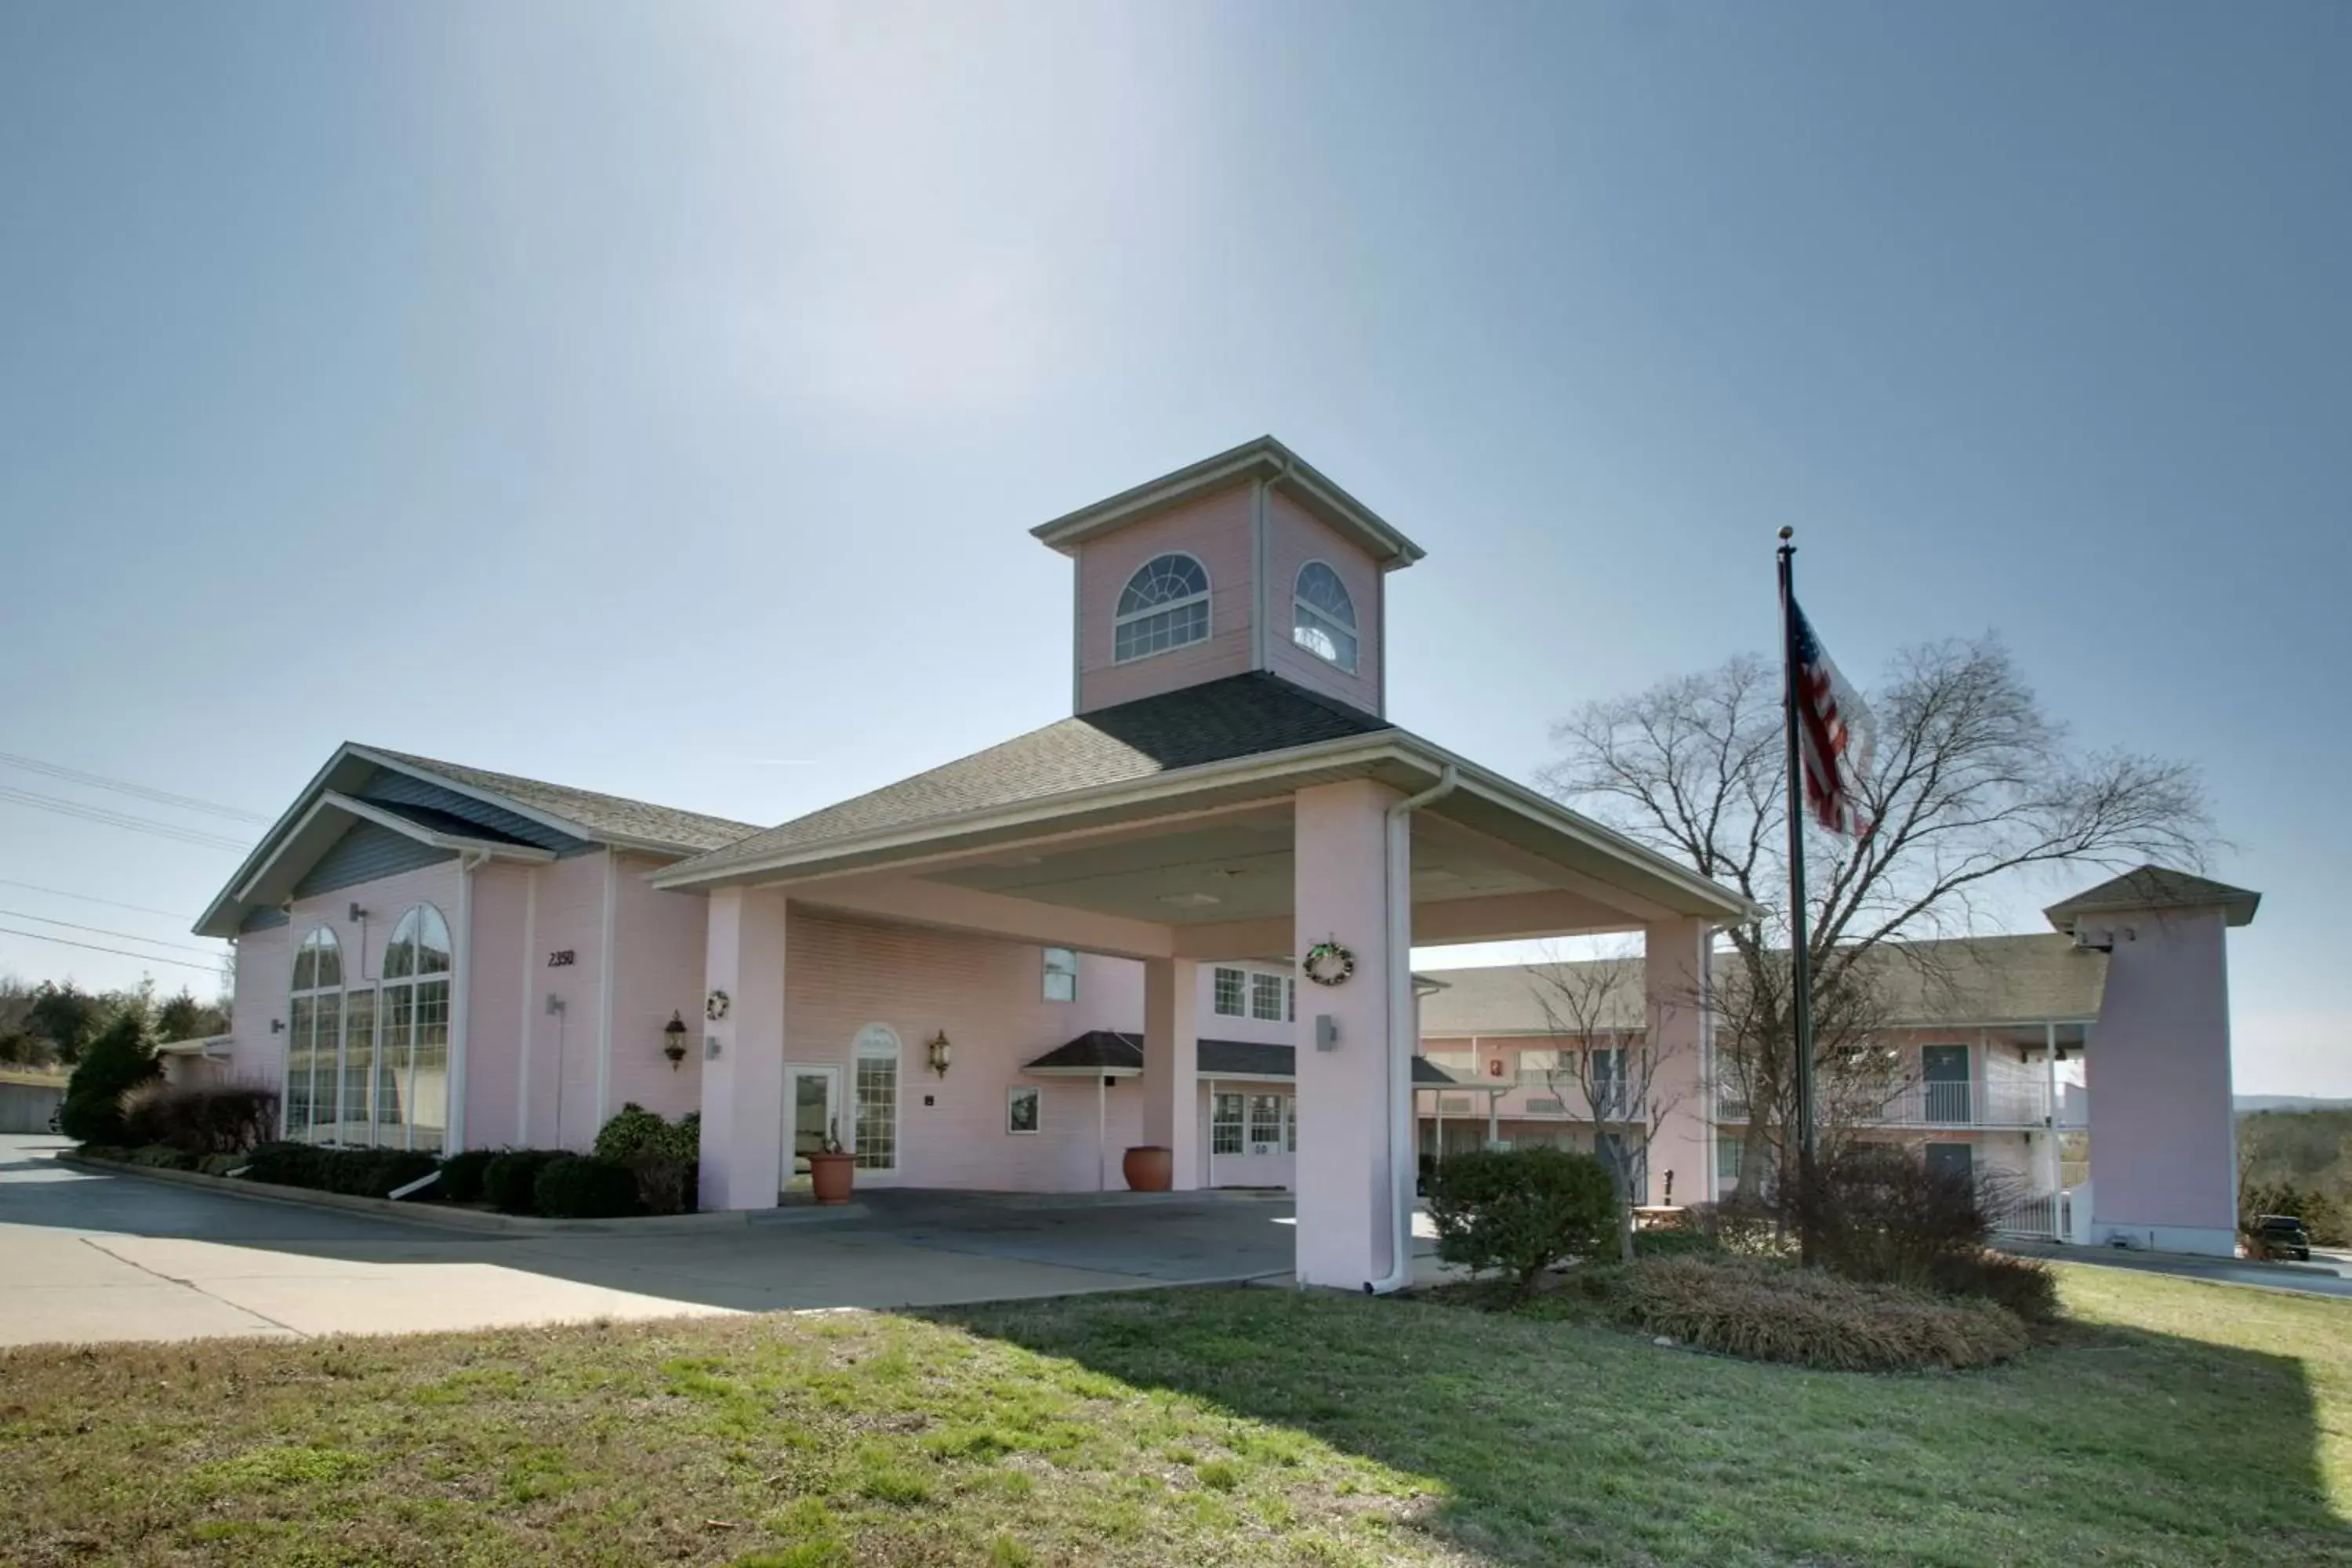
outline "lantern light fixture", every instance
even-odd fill
[[[678,1011],[674,1010],[672,1018],[661,1028],[664,1037],[662,1053],[668,1060],[674,1071],[678,1069],[687,1053],[686,1037],[688,1031]]]
[[[951,1063],[953,1047],[942,1029],[928,1042],[928,1063],[937,1075],[943,1079]]]

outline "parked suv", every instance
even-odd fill
[[[2312,1240],[2309,1230],[2302,1219],[2294,1215],[2267,1215],[2257,1217],[2254,1229],[2268,1255],[2308,1261],[2311,1256]]]

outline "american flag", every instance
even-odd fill
[[[1873,756],[1873,722],[1866,705],[1835,666],[1801,609],[1791,600],[1796,657],[1796,714],[1806,805],[1824,827],[1857,838],[1867,837],[1873,826],[1861,797],[1861,785]]]

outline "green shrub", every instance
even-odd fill
[[[162,1069],[151,1049],[143,1011],[134,1007],[122,1009],[90,1040],[68,1084],[60,1110],[59,1129],[77,1142],[120,1146],[131,1142],[124,1124],[121,1102],[125,1093],[160,1077]]]
[[[200,1156],[196,1167],[201,1173],[225,1177],[247,1165],[250,1155],[233,1153],[213,1153]]]
[[[1809,1211],[1823,1266],[1853,1280],[1930,1287],[1940,1258],[1980,1254],[1992,1232],[1976,1181],[1968,1173],[1930,1169],[1921,1155],[1903,1148],[1864,1145],[1851,1148],[1819,1161]]]
[[[135,1148],[130,1154],[129,1163],[146,1168],[177,1170],[193,1170],[197,1166],[198,1155],[166,1144],[156,1143]]]
[[[256,1145],[247,1157],[247,1179],[276,1184],[313,1189],[323,1187],[326,1152],[318,1146],[293,1141],[274,1141]]]
[[[424,1152],[391,1150],[327,1150],[320,1152],[324,1190],[341,1194],[387,1199],[393,1192],[436,1171],[438,1163],[434,1155]]]
[[[613,1163],[624,1162],[668,1127],[663,1117],[633,1101],[627,1103],[599,1130],[592,1149],[595,1157]]]
[[[252,1085],[166,1084],[156,1079],[127,1091],[121,1101],[126,1132],[139,1143],[167,1143],[199,1154],[249,1150],[267,1138],[278,1122],[279,1095],[276,1089]]]
[[[485,1173],[488,1167],[503,1151],[469,1150],[448,1156],[441,1162],[441,1179],[435,1194],[446,1202],[467,1204],[478,1202],[483,1197]]]
[[[482,1175],[482,1196],[499,1212],[523,1215],[537,1214],[536,1184],[542,1168],[558,1160],[574,1157],[566,1150],[513,1150],[502,1152],[487,1163]]]
[[[539,1171],[534,1187],[538,1213],[551,1218],[608,1218],[629,1215],[636,1209],[637,1176],[627,1165],[594,1156],[568,1156],[548,1163]]]
[[[1599,1257],[1613,1241],[1619,1221],[1618,1199],[1608,1169],[1591,1155],[1563,1149],[1539,1146],[1522,1149],[1474,1151],[1449,1155],[1432,1175],[1428,1207],[1439,1234],[1439,1257],[1478,1271],[1500,1271],[1524,1299],[1545,1269],[1569,1258]]]
[[[2030,1323],[2053,1323],[2061,1316],[2056,1278],[2047,1265],[2039,1260],[1984,1250],[1973,1254],[1953,1253],[1937,1258],[1932,1267],[1930,1283],[1935,1289],[1946,1295],[1988,1300],[2004,1308]]]
[[[1693,1254],[1718,1255],[1724,1249],[1716,1237],[1697,1229],[1679,1227],[1636,1230],[1633,1237],[1636,1258],[1679,1256]]]
[[[2016,1316],[1989,1302],[1950,1300],[1901,1286],[1863,1283],[1770,1260],[1691,1255],[1653,1258],[1593,1271],[1585,1287],[1610,1318],[1624,1326],[1717,1353],[1848,1372],[1978,1367],[2011,1359],[2029,1347],[2028,1332]]]

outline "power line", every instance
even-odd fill
[[[176,912],[32,884],[8,879],[0,879],[0,886],[6,886],[139,912],[155,915],[176,921],[193,921],[196,917]]]
[[[67,816],[139,831],[185,843],[232,850],[242,850],[248,847],[242,840],[75,802],[0,785],[0,798]]]
[[[171,959],[9,928],[0,927],[0,934],[12,935],[86,950],[137,958],[146,963],[166,964],[193,969],[210,973],[220,973],[220,965],[201,963],[191,961]]]
[[[266,824],[271,819],[255,813],[95,773],[91,773],[16,754],[0,752],[0,763],[197,812],[255,824]]]
[[[140,934],[79,924],[28,912],[0,909],[0,917],[31,919],[42,923],[90,933],[103,935],[189,952],[203,953],[217,953],[221,950],[145,937]]]

